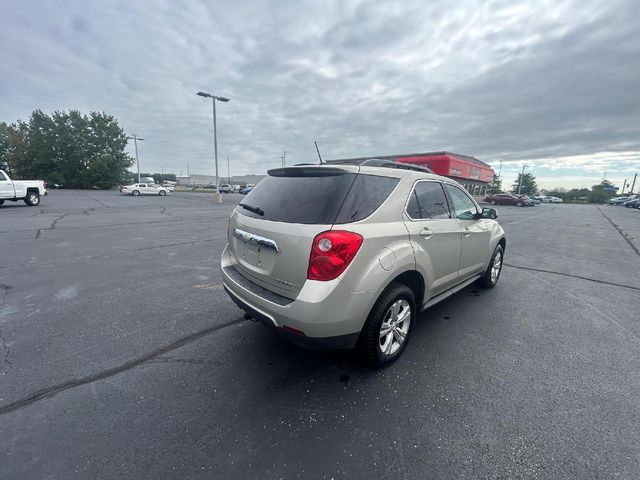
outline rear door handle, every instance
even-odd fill
[[[467,227],[466,226],[463,230],[463,233],[465,237],[467,237],[471,234],[471,230]]]
[[[433,232],[426,228],[423,228],[419,233],[420,236],[424,238],[430,238],[433,234]]]

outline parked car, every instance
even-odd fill
[[[541,201],[533,197],[525,196],[523,197],[526,198],[528,202],[530,202],[532,206],[535,206],[540,205]]]
[[[534,204],[525,197],[513,194],[502,193],[498,194],[489,195],[483,200],[493,205],[514,205],[520,207],[527,206],[531,206]]]
[[[154,195],[165,196],[169,193],[168,189],[162,186],[150,183],[138,183],[122,187],[121,192],[124,194],[129,194],[134,196],[145,195]]]
[[[627,196],[615,197],[609,199],[607,203],[611,205],[622,205],[627,201],[635,199],[635,195],[631,196]]]
[[[239,193],[241,188],[241,186],[239,185],[232,185],[232,192],[235,193]]]
[[[221,184],[219,188],[220,193],[231,193],[232,191],[231,185],[227,184]]]
[[[563,203],[563,199],[559,197],[551,196],[545,196],[543,200],[543,203]]]
[[[249,193],[253,190],[253,187],[252,187],[246,186],[248,187],[241,188],[239,192],[241,194],[245,194],[245,195]]]
[[[163,187],[169,192],[174,192],[175,190],[175,184],[163,184],[162,187]]]
[[[636,198],[634,199],[632,199],[625,202],[624,203],[623,205],[628,208],[638,208],[638,207],[640,204],[640,199]]]
[[[0,207],[6,201],[10,201],[15,202],[22,199],[28,206],[36,206],[40,204],[40,197],[46,195],[47,191],[43,180],[29,180],[15,181],[11,180],[7,173],[0,169]]]
[[[382,366],[391,363],[402,353],[420,312],[475,282],[486,289],[495,286],[500,276],[506,243],[504,230],[495,219],[498,213],[492,208],[481,209],[459,183],[417,167],[383,168],[395,162],[378,161],[378,167],[350,164],[287,167],[272,170],[233,211],[229,222],[228,241],[221,258],[223,285],[232,300],[251,318],[260,321],[277,333],[300,345],[313,348],[359,348],[362,355],[373,365]]]

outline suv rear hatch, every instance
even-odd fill
[[[314,238],[320,233],[331,229],[336,224],[357,221],[369,215],[383,203],[398,182],[397,178],[359,174],[359,167],[302,166],[270,170],[267,175],[240,203],[230,218],[228,237],[230,252],[237,261],[236,270],[247,279],[272,292],[291,299],[295,299],[307,278],[309,259]]]

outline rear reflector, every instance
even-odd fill
[[[302,331],[286,325],[283,325],[282,329],[288,332],[297,335],[302,336],[306,336],[304,332]]]

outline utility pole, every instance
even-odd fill
[[[164,176],[163,165],[161,165],[161,174],[162,182],[160,182],[164,184],[164,179],[165,181]]]
[[[500,163],[499,172],[497,176],[500,177],[501,177],[501,171],[503,162],[501,159]]]
[[[523,165],[522,172],[520,176],[520,178],[518,188],[518,194],[519,196],[521,192],[522,182],[523,184],[524,170],[528,167],[527,165]]]
[[[189,163],[187,159],[187,163],[186,168],[187,166],[187,171],[188,185],[191,185],[191,182],[189,168]]]
[[[283,156],[281,156],[282,165],[283,169],[286,165],[286,151],[283,151]]]
[[[637,172],[635,175],[634,173],[634,176],[632,184],[630,193],[633,193],[633,189],[634,191],[637,176]]]
[[[126,136],[127,140],[132,139],[134,140],[135,150],[136,163],[137,169],[137,173],[138,183],[140,183],[140,174],[139,163],[138,154],[137,141],[144,141],[144,139],[137,136],[137,134],[133,134],[132,136]]]
[[[230,168],[229,160],[229,156],[227,156],[228,177],[228,184],[231,185]]]
[[[627,183],[627,179],[625,177],[621,193],[624,194],[624,191],[626,187]]]

